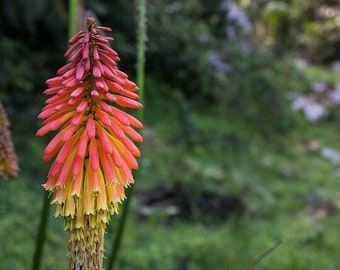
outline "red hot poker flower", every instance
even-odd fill
[[[132,141],[142,142],[142,137],[134,128],[142,128],[142,124],[136,118],[121,110],[122,107],[136,109],[143,106],[138,102],[137,86],[129,80],[127,75],[118,69],[117,64],[119,60],[118,54],[107,45],[113,38],[100,35],[100,31],[109,32],[111,28],[96,26],[93,18],[88,18],[86,22],[88,27],[87,31],[81,31],[69,40],[71,46],[64,55],[70,61],[57,71],[57,76],[46,81],[48,88],[44,93],[52,96],[47,100],[45,105],[38,117],[43,120],[42,126],[37,132],[37,136],[42,136],[52,131],[59,131],[44,150],[43,161],[53,160],[44,188],[54,193],[53,203],[57,205],[56,215],[65,218],[65,227],[69,232],[70,251],[77,248],[78,244],[85,244],[91,239],[100,239],[106,224],[109,220],[111,215],[118,210],[117,204],[125,198],[124,189],[134,181],[131,170],[139,168],[136,159],[140,155],[140,151]],[[100,228],[99,232],[89,236],[88,228]],[[89,252],[102,252],[103,248],[101,243],[100,247]]]
[[[17,161],[17,157],[15,151],[11,138],[11,134],[9,128],[9,122],[7,118],[6,112],[1,103],[0,104],[0,178],[6,179],[11,176],[15,177],[18,173],[19,169]]]

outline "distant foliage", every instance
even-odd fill
[[[66,48],[66,20],[63,8],[59,8],[59,1],[52,2],[43,0],[29,1],[18,0],[10,1],[5,0],[0,2],[0,57],[2,60],[2,65],[0,65],[0,98],[5,104],[9,103],[13,106],[20,107],[20,109],[29,105],[34,93],[40,93],[45,86],[43,82],[46,77],[50,76],[52,68],[63,61],[62,57],[56,57],[55,55],[62,55],[62,51]]]
[[[269,28],[274,27],[283,22],[281,17],[270,12],[270,1],[260,1],[258,6],[240,6],[241,1],[221,0],[204,1],[200,0],[177,1],[167,0],[148,0],[148,33],[146,70],[149,76],[170,86],[166,95],[180,97],[177,110],[182,110],[184,114],[191,109],[221,105],[228,108],[228,115],[236,117],[237,121],[253,127],[255,131],[266,130],[270,133],[269,127],[280,132],[290,129],[292,122],[291,113],[286,104],[286,92],[295,87],[301,88],[300,78],[289,63],[279,60],[265,44],[256,42],[258,22],[263,23],[268,29],[267,34],[277,41],[278,47],[285,51],[288,47],[284,43],[288,37],[296,37],[295,32],[282,36],[283,32],[277,28],[271,32]],[[15,0],[0,2],[0,21],[3,37],[0,41],[0,54],[4,64],[0,68],[0,87],[5,90],[0,93],[1,101],[22,108],[30,104],[31,100],[41,96],[32,93],[41,93],[45,87],[44,79],[55,73],[55,67],[63,64],[64,59],[60,56],[66,47],[67,34],[66,23],[67,5],[61,1],[53,1],[53,5],[43,0],[38,0],[31,4],[26,1]],[[136,11],[128,1],[87,0],[85,4],[98,18],[98,25],[110,25],[114,30],[114,49],[119,50],[122,59],[121,68],[133,75],[136,58],[135,51],[135,21]],[[300,20],[300,16],[295,10],[304,10],[310,7],[293,2],[292,5],[282,3],[281,7],[288,8],[288,15]],[[268,14],[276,19],[278,24],[274,24],[266,20]],[[110,11],[114,9],[120,9],[120,16],[112,16]],[[160,92],[156,87],[152,87],[149,92],[156,95]],[[294,46],[298,48],[298,39],[289,39]],[[295,25],[295,20],[289,19],[289,23]],[[286,81],[287,76],[292,80]]]
[[[339,33],[340,29],[339,15],[340,16],[339,2],[335,0],[296,0],[290,1],[284,0],[278,1],[262,0],[260,1],[249,1],[246,7],[253,19],[257,24],[257,28],[256,35],[259,42],[268,44],[273,46],[277,52],[281,54],[287,52],[287,50],[292,50],[318,64],[327,64],[340,58],[340,37]]]

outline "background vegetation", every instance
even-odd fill
[[[250,269],[266,250],[280,243],[275,250],[256,265],[255,269],[336,269],[340,267],[338,236],[340,217],[339,179],[340,147],[338,142],[340,109],[339,43],[340,11],[336,0],[247,1],[197,0],[176,1],[172,0],[148,0],[148,32],[145,92],[145,122],[143,152],[130,216],[117,269],[189,269]],[[36,117],[46,99],[41,93],[46,87],[44,83],[64,62],[63,54],[67,46],[67,1],[38,0],[34,1],[6,0],[0,2],[0,99],[6,108],[11,124],[12,134],[19,158],[21,170],[19,178],[0,182],[0,269],[10,270],[25,269],[31,264],[44,192],[41,186],[46,179],[47,165],[41,161],[42,151],[48,139],[35,138],[35,133],[40,124]],[[87,0],[86,7],[97,16],[101,24],[112,27],[115,40],[112,45],[120,54],[122,69],[133,78],[135,73],[136,43],[136,11],[133,1]],[[61,222],[50,213],[48,232],[41,269],[65,269],[66,244]],[[114,216],[108,231],[106,242],[109,251],[119,216]]]

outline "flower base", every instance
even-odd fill
[[[84,227],[77,229],[67,229],[68,243],[68,255],[69,261],[68,270],[103,270],[104,245],[104,239],[105,223],[98,227],[92,227],[89,219],[92,217],[86,215],[84,218]],[[67,218],[64,222],[68,223]]]

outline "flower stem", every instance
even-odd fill
[[[34,255],[33,260],[32,270],[39,270],[40,268],[42,254],[45,241],[47,224],[49,212],[50,205],[49,198],[49,194],[46,192],[44,192],[44,197],[43,206],[41,212],[40,223],[37,237],[36,242]]]
[[[78,14],[77,12],[78,0],[69,0],[69,7],[68,26],[68,37],[70,38],[76,33],[78,25]]]
[[[144,89],[145,67],[145,46],[147,37],[146,22],[146,0],[137,0],[138,6],[138,25],[137,32],[138,36],[137,43],[138,41],[137,50],[137,84],[140,88],[139,93],[139,99],[140,103],[144,104]],[[140,121],[144,120],[143,119],[143,108],[142,108],[138,110],[138,112]]]
[[[127,190],[126,194],[127,198],[124,203],[123,208],[121,212],[121,216],[119,220],[119,222],[116,233],[116,236],[114,240],[112,245],[111,252],[109,255],[106,269],[109,270],[115,269],[114,268],[117,258],[119,249],[120,249],[121,244],[127,217],[130,203],[133,191],[133,186],[132,186]]]
[[[139,88],[139,101],[144,105],[144,89],[145,67],[145,45],[147,37],[146,24],[146,0],[136,0],[138,10],[137,19],[137,66],[136,70],[137,76],[137,84]],[[133,184],[127,191],[127,198],[124,203],[115,238],[112,245],[111,252],[108,258],[107,266],[107,270],[111,270],[114,269],[117,259],[118,254],[121,244],[128,214],[131,200],[133,194],[134,188]],[[143,122],[144,113],[142,107],[138,111],[138,117],[141,122]],[[134,178],[136,178],[138,171],[135,171]]]

